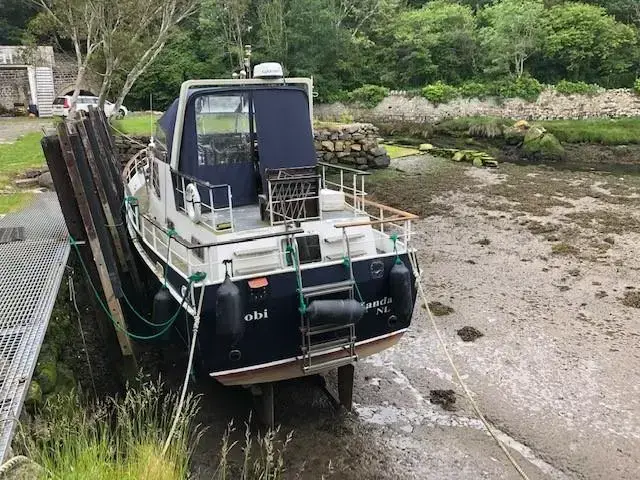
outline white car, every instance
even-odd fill
[[[70,107],[71,95],[57,97],[53,103],[53,115],[65,117],[68,116]],[[90,106],[97,108],[99,99],[97,96],[85,96],[81,95],[77,97],[76,110],[88,112]],[[106,116],[110,117],[115,114],[119,118],[126,116],[129,112],[125,106],[121,106],[117,112],[114,112],[115,104],[105,100],[104,109]]]

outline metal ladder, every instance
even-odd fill
[[[311,374],[353,363],[358,359],[355,348],[356,336],[354,323],[339,325],[330,324],[311,326],[308,317],[301,312],[301,349],[303,358],[302,369],[305,374]],[[349,253],[349,240],[343,230],[343,237],[345,244],[346,257],[349,261],[348,268],[348,278],[343,281],[327,283],[313,286],[304,287],[302,280],[298,247],[295,238],[290,239],[295,257],[296,273],[298,277],[298,285],[302,286],[301,293],[306,305],[309,300],[333,294],[347,292],[350,299],[354,299],[354,288],[356,284],[353,274]],[[318,357],[330,353],[334,354],[330,360],[313,360]],[[335,338],[327,339],[325,334],[333,333]]]

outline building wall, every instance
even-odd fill
[[[26,106],[30,103],[29,88],[29,82],[26,68],[2,68],[0,71],[0,113],[3,113],[3,110],[12,110],[15,103],[22,103]]]
[[[75,59],[68,55],[61,53],[55,53],[55,64],[53,68],[54,80],[54,86],[57,96],[66,94],[74,89],[77,69],[77,65]],[[99,76],[92,72],[88,72],[80,89],[98,95],[100,88],[100,81]]]

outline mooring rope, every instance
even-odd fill
[[[418,290],[439,342],[451,366],[457,380],[462,388],[474,411],[483,424],[486,429],[496,442],[520,476],[525,480],[529,480],[529,478],[522,468],[508,450],[502,441],[495,434],[491,425],[486,419],[479,407],[473,398],[469,389],[463,379],[453,359],[450,354],[442,336],[434,315],[431,311],[428,304],[428,300],[422,284],[415,256],[415,252],[408,252],[408,257],[414,273]]]
[[[83,329],[81,321],[81,314],[78,307],[76,299],[76,294],[73,279],[73,269],[68,278],[68,282],[70,298],[77,314],[77,321],[85,354],[92,386],[96,400],[98,397],[97,390],[89,354]]]

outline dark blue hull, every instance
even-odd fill
[[[296,275],[294,271],[268,275],[258,275],[266,278],[269,284],[257,291],[248,286],[249,279],[234,281],[242,294],[244,333],[240,338],[229,338],[218,334],[216,327],[216,295],[219,285],[208,285],[205,290],[197,347],[199,368],[208,373],[234,371],[239,369],[248,370],[252,367],[264,368],[266,364],[280,363],[286,360],[294,360],[302,355],[301,346],[300,317]],[[356,344],[392,336],[405,330],[410,325],[411,315],[402,316],[391,298],[389,273],[395,261],[395,255],[363,260],[353,260],[352,265],[357,287],[355,298],[364,302],[367,308],[363,318],[356,325]],[[340,264],[324,266],[301,270],[304,287],[342,281],[349,278],[347,266]],[[169,268],[167,273],[168,283],[178,292],[188,283],[181,275]],[[144,243],[140,242],[148,256],[154,262],[163,263]],[[400,258],[409,269],[411,264],[404,253]],[[413,304],[416,297],[415,282],[411,284]],[[327,340],[331,339],[332,333],[327,333]]]

